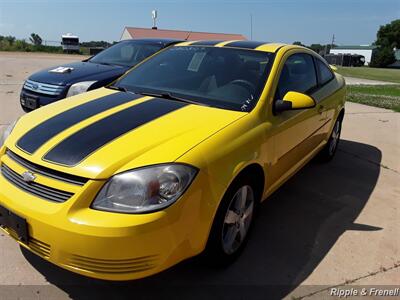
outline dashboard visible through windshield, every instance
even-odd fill
[[[274,53],[241,49],[200,46],[175,46],[161,52],[147,61],[139,65],[116,82],[114,86],[137,93],[167,94],[171,97],[185,98],[195,103],[233,110],[242,111],[250,111],[258,101],[273,63]]]

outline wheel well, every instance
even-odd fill
[[[263,169],[259,164],[255,163],[252,164],[247,166],[242,170],[240,172],[237,176],[235,180],[236,180],[242,177],[250,177],[254,183],[254,187],[256,190],[257,195],[256,195],[260,202],[261,200],[262,202],[262,197],[264,189],[265,177],[265,175]]]
[[[345,111],[344,107],[340,112],[338,116],[338,120],[339,118],[341,122],[342,120],[343,122]]]

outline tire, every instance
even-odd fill
[[[21,105],[22,110],[27,113],[31,112],[33,110],[31,109],[30,109]]]
[[[328,142],[321,151],[318,156],[318,160],[321,162],[328,162],[332,160],[337,150],[340,139],[341,130],[342,126],[342,119],[340,116],[336,121],[332,130],[332,132],[329,138]]]
[[[241,254],[247,243],[254,219],[255,213],[259,203],[259,194],[251,181],[251,177],[247,177],[241,176],[231,184],[224,196],[217,211],[212,227],[205,251],[205,257],[208,263],[214,266],[225,266],[231,263]]]

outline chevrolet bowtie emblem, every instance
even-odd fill
[[[36,177],[32,172],[28,171],[27,171],[22,174],[22,178],[25,182],[29,183],[33,182],[36,178]]]

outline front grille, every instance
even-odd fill
[[[155,255],[144,256],[131,259],[116,260],[108,259],[99,259],[86,257],[78,255],[72,255],[68,261],[67,266],[85,271],[98,273],[117,274],[130,273],[134,273],[146,271],[155,267],[157,260],[157,256]]]
[[[1,172],[4,177],[11,183],[21,189],[27,192],[37,196],[44,199],[55,202],[64,202],[73,196],[73,193],[63,191],[46,186],[35,182],[29,183],[25,182],[22,177],[17,173],[12,170],[7,166],[3,163],[1,166]]]
[[[57,171],[44,167],[34,164],[7,149],[5,154],[11,159],[22,166],[35,173],[61,181],[68,183],[71,183],[77,185],[83,186],[89,179],[72,175]]]
[[[27,80],[24,84],[23,88],[34,92],[43,94],[48,95],[56,96],[61,94],[64,90],[64,86],[63,86],[48,84],[37,82],[31,80]]]
[[[29,240],[29,244],[28,244],[31,250],[35,252],[37,254],[45,258],[49,258],[50,256],[50,245],[38,240],[31,237]]]

